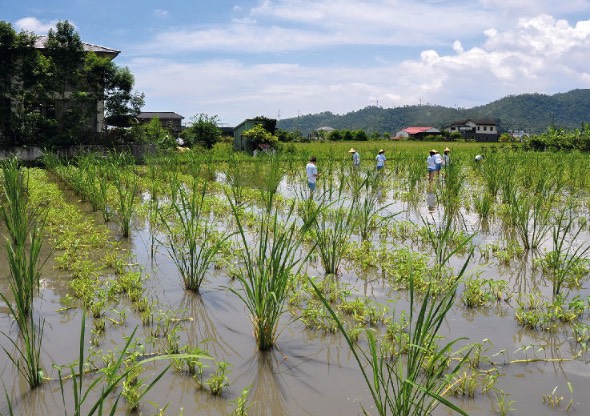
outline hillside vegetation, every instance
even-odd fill
[[[537,134],[544,132],[549,126],[571,129],[579,128],[583,123],[590,121],[590,89],[578,89],[563,93],[548,95],[535,93],[508,96],[488,104],[467,109],[430,105],[414,105],[387,109],[375,106],[370,106],[360,110],[341,115],[325,112],[277,121],[277,127],[289,131],[299,130],[304,135],[320,127],[327,126],[340,130],[354,130],[361,129],[367,132],[393,133],[409,126],[432,126],[440,129],[457,120],[466,119],[492,119],[498,123],[500,131],[523,130],[528,133]]]

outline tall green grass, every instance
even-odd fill
[[[30,316],[34,295],[39,289],[40,270],[42,264],[40,256],[43,239],[43,230],[45,222],[45,212],[42,208],[31,206],[27,198],[28,184],[25,175],[19,168],[16,160],[2,163],[3,181],[3,192],[0,207],[0,215],[7,229],[7,235],[4,240],[10,275],[9,287],[14,296],[15,306],[14,310],[18,313],[17,318]]]
[[[0,298],[5,302],[16,321],[22,341],[22,344],[3,332],[14,348],[13,353],[2,347],[17,369],[24,377],[31,388],[38,386],[43,382],[43,374],[40,357],[43,335],[44,321],[39,318],[38,325],[35,325],[32,314],[34,296],[39,290],[40,271],[42,264],[40,257],[43,240],[43,230],[45,222],[44,211],[38,207],[32,207],[28,198],[28,181],[15,160],[10,160],[2,163],[3,181],[3,191],[0,203],[0,215],[8,231],[4,240],[10,274],[9,288],[15,303],[10,301],[4,293],[0,293]]]
[[[250,313],[258,349],[264,351],[272,348],[276,341],[276,335],[279,319],[284,310],[284,305],[288,295],[288,290],[293,275],[298,273],[309,254],[303,254],[300,250],[305,232],[310,228],[310,221],[305,222],[301,225],[297,222],[294,214],[295,204],[291,204],[285,212],[280,212],[278,208],[274,208],[271,212],[263,211],[257,227],[255,236],[251,236],[247,231],[240,216],[242,211],[233,201],[231,197],[227,195],[234,216],[236,221],[242,246],[239,251],[239,257],[243,264],[237,277],[241,287],[238,289],[230,288],[246,306]]]
[[[392,203],[383,205],[380,203],[382,182],[379,173],[374,171],[367,171],[361,183],[353,191],[353,198],[355,201],[353,205],[356,210],[356,228],[362,241],[368,241],[375,231],[393,217],[399,213],[388,214],[387,209],[393,205]]]
[[[116,169],[114,181],[117,193],[116,204],[117,204],[118,220],[123,237],[126,238],[130,237],[131,222],[135,209],[135,202],[137,198],[139,186],[137,178],[131,170],[122,170]]]
[[[167,246],[168,252],[180,272],[186,289],[191,291],[198,292],[220,248],[231,234],[218,235],[213,226],[205,205],[208,186],[206,181],[199,186],[197,179],[193,181],[192,190],[187,190],[183,184],[176,179],[171,182],[171,203],[175,217],[171,220],[167,218],[164,210],[160,211],[160,218],[166,232]]]
[[[586,243],[578,244],[579,237],[583,229],[579,227],[575,230],[575,221],[571,205],[564,210],[558,213],[551,228],[552,239],[552,250],[547,256],[547,266],[550,272],[549,280],[552,282],[552,293],[554,299],[562,293],[562,289],[567,283],[574,270],[586,259],[587,254],[590,250],[590,244]]]
[[[314,215],[314,233],[316,248],[323,267],[326,274],[338,274],[340,265],[351,237],[356,228],[360,218],[358,208],[360,202],[356,199],[349,200],[342,198],[331,204],[320,205],[317,215]]]
[[[458,374],[469,356],[470,350],[464,351],[464,355],[453,361],[453,349],[459,340],[453,340],[441,345],[439,333],[449,311],[453,305],[458,284],[464,273],[471,256],[469,255],[458,275],[453,278],[448,290],[435,295],[430,284],[419,301],[414,284],[414,279],[410,268],[409,285],[409,297],[410,301],[407,351],[405,355],[397,354],[392,357],[383,355],[372,331],[367,329],[368,351],[363,350],[359,343],[355,342],[330,304],[310,277],[310,283],[338,326],[357,362],[371,395],[375,411],[380,415],[416,416],[429,415],[440,403],[462,415],[468,414],[443,397],[454,376]],[[456,249],[449,251],[444,248],[451,245],[448,241],[449,233],[442,232],[437,234],[440,241],[435,245],[439,248],[438,258],[446,264],[454,252],[468,243],[469,239],[463,240]],[[369,411],[363,407],[364,414],[369,415]]]

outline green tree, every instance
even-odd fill
[[[338,130],[333,130],[329,135],[329,140],[332,141],[339,141],[343,140],[343,136],[341,132]]]
[[[104,102],[108,120],[119,126],[128,126],[131,118],[139,112],[144,101],[143,94],[131,93],[134,81],[133,76],[127,68],[120,68],[107,58],[102,58],[91,52],[86,52],[79,36],[68,21],[58,23],[56,28],[49,31],[44,47],[40,50],[35,46],[36,36],[26,32],[17,33],[8,22],[0,22],[0,143],[7,145],[38,144],[80,144],[94,137],[87,132],[95,131],[100,117],[100,102]]]
[[[218,115],[211,116],[201,113],[194,116],[191,120],[191,124],[185,131],[184,135],[185,139],[189,145],[200,145],[210,150],[221,138],[222,131],[218,126]]]
[[[252,148],[256,149],[262,144],[272,146],[270,147],[275,147],[278,142],[277,137],[268,131],[261,125],[258,124],[250,129],[242,133],[242,136],[251,141],[252,145]]]
[[[345,130],[343,133],[343,140],[347,141],[351,141],[354,140],[354,136],[352,131],[348,130]]]
[[[361,141],[368,141],[369,138],[367,134],[364,130],[360,129],[362,130],[356,130],[353,132],[354,136],[354,140]]]
[[[39,77],[45,73],[42,57],[34,47],[36,38],[34,34],[22,31],[18,34],[8,22],[0,21],[0,143],[7,145],[16,145],[27,130],[31,118],[39,118],[41,106],[39,101],[40,93],[44,89],[38,87]],[[28,116],[31,112],[33,117]]]

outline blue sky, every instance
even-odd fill
[[[389,108],[423,103],[466,108],[485,104],[508,95],[536,92],[550,94],[590,87],[590,0],[297,0],[180,0],[167,2],[148,0],[55,0],[44,2],[29,0],[1,0],[0,19],[10,22],[15,28],[44,34],[60,20],[67,20],[75,26],[83,41],[121,50],[115,62],[130,69],[135,76],[135,89],[146,94],[145,111],[174,111],[184,116],[187,123],[198,112],[218,116],[221,123],[232,126],[246,118],[262,115],[274,118],[288,118],[325,111],[341,114],[373,105]]]

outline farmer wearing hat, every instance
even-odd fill
[[[360,165],[360,156],[358,152],[353,148],[352,148],[347,152],[351,154],[352,154],[352,163],[354,168],[358,168]]]
[[[444,149],[443,158],[443,164],[445,167],[450,165],[450,150],[448,147]]]
[[[376,157],[376,168],[378,171],[383,169],[384,168],[384,164],[386,160],[386,158],[384,154],[384,149],[380,149],[378,154]]]

